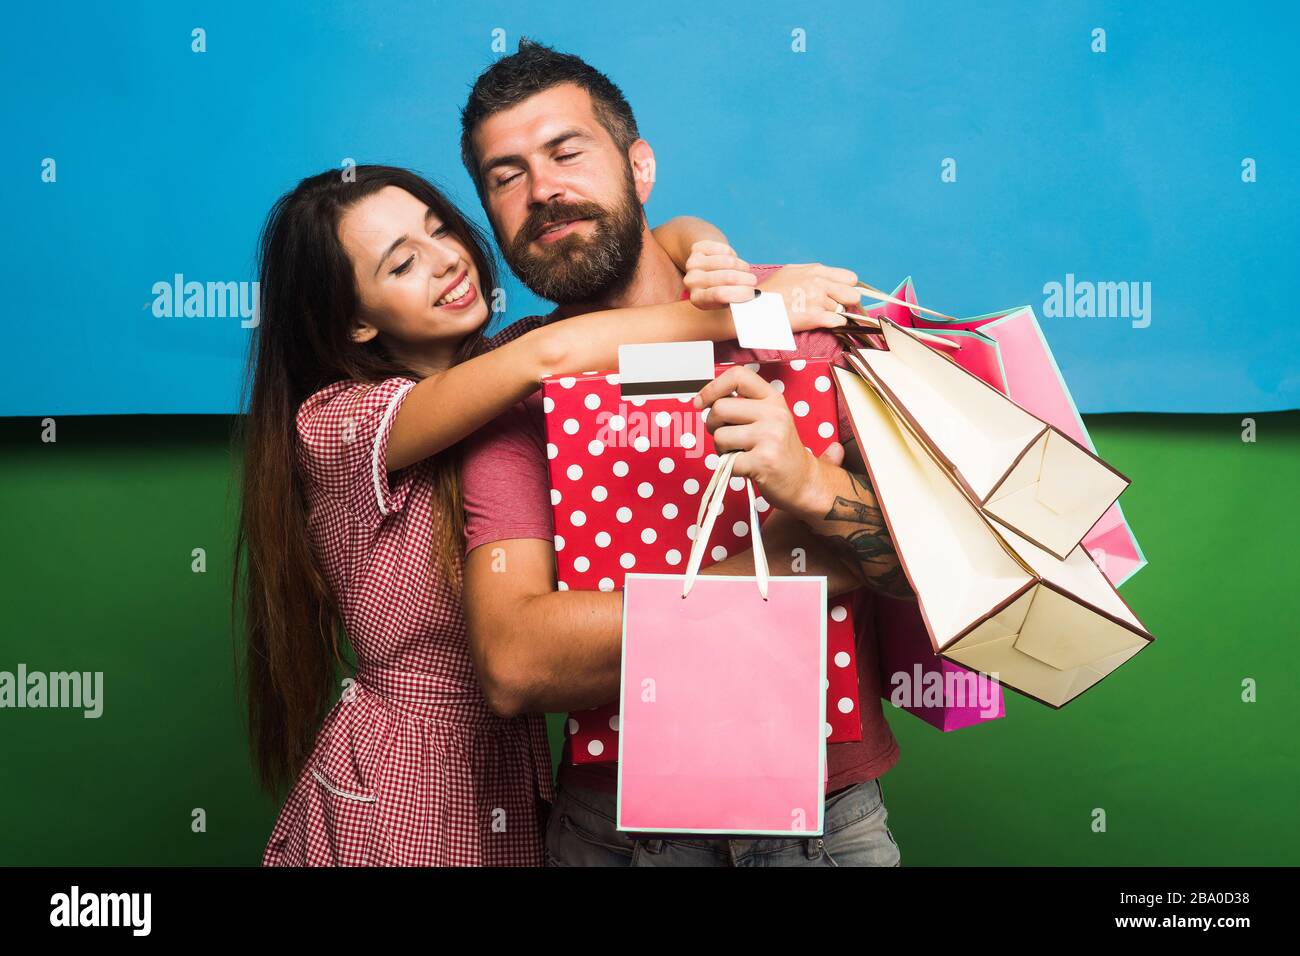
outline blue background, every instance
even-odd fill
[[[236,318],[155,318],[152,286],[179,273],[198,281],[251,281],[255,236],[273,200],[302,177],[351,159],[411,166],[432,177],[481,222],[482,215],[458,156],[458,111],[477,72],[493,60],[492,30],[503,29],[511,52],[522,34],[582,55],[623,87],[658,158],[658,182],[648,207],[652,222],[686,212],[716,221],[750,261],[820,261],[852,267],[867,281],[889,288],[911,273],[923,303],[958,316],[1033,304],[1081,411],[1262,411],[1300,407],[1300,369],[1290,323],[1297,242],[1296,18],[1294,5],[909,3],[749,3],[742,7],[675,2],[609,8],[593,3],[231,3],[17,8],[7,11],[0,60],[5,122],[3,259],[9,366],[0,398],[0,415],[234,412],[249,333]],[[1070,273],[1080,280],[1151,282],[1151,326],[1135,329],[1128,318],[1045,318],[1043,286]],[[506,286],[511,320],[538,310],[538,302],[510,278]],[[191,53],[192,28],[207,30],[207,53]],[[1258,182],[1242,183],[1242,158],[1257,160]],[[43,158],[57,160],[57,183],[41,182]],[[957,160],[957,182],[940,182],[942,160]],[[1106,29],[1107,53],[1091,52],[1093,28]],[[794,28],[806,30],[807,53],[791,52]]]

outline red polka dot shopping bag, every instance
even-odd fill
[[[542,382],[554,523],[558,587],[591,590],[622,589],[627,573],[682,573],[698,529],[694,521],[701,494],[720,462],[702,414],[688,398],[622,397],[618,374],[593,372],[575,376],[555,376]],[[781,392],[791,410],[798,433],[811,452],[819,456],[838,436],[838,408],[829,360],[798,360],[758,363],[749,366]],[[827,614],[826,731],[829,743],[861,739],[854,621],[850,609],[851,594],[832,600]],[[619,707],[614,703],[570,714],[566,724],[574,764],[613,761],[618,755]],[[750,519],[743,495],[726,497],[702,563],[704,567],[749,548]],[[768,503],[758,496],[754,507],[760,523],[771,510]],[[730,488],[741,491],[745,480],[731,477]]]

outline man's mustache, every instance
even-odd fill
[[[556,222],[577,219],[601,219],[607,215],[606,210],[594,201],[581,203],[552,203],[545,206],[534,207],[525,221],[516,240],[520,244],[534,240],[546,226]]]

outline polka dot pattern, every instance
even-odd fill
[[[546,379],[543,386],[548,461],[557,528],[563,531],[556,552],[556,573],[569,589],[611,591],[621,587],[626,573],[683,573],[691,547],[701,494],[719,460],[703,414],[688,403],[670,399],[622,399],[616,374]],[[790,362],[750,363],[756,372],[779,389],[794,414],[800,441],[817,456],[837,437],[838,412],[830,361],[798,359]],[[827,723],[829,743],[860,739],[857,668],[853,621],[844,603],[832,600],[827,623]],[[613,761],[618,753],[618,707],[614,704],[570,714],[566,726],[575,763]],[[747,499],[743,480],[735,478],[718,514],[703,566],[750,548]],[[761,497],[758,502],[761,523],[772,509]]]

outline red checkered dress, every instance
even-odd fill
[[[358,673],[324,721],[313,752],[281,812],[264,854],[263,865],[540,865],[543,860],[537,801],[554,799],[544,718],[537,714],[506,720],[491,713],[478,685],[469,654],[460,595],[430,571],[432,530],[430,466],[424,461],[388,475],[385,467],[387,442],[396,412],[416,382],[394,377],[374,386],[346,380],[321,389],[302,404],[297,415],[298,457],[306,477],[311,541],[336,599],[358,662]]]

